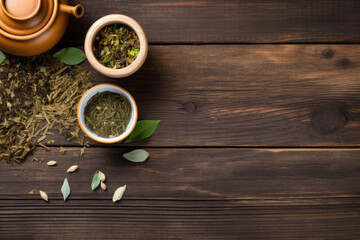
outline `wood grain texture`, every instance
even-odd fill
[[[85,8],[85,16],[81,19],[72,18],[70,23],[71,27],[62,42],[78,43],[82,45],[87,30],[93,22],[105,15],[114,13],[127,15],[135,19],[142,25],[150,43],[254,43],[277,42],[360,42],[360,3],[356,0],[346,0],[342,1],[332,0],[320,0],[316,1],[306,0],[297,1],[287,0],[266,0],[254,1],[250,0],[222,1],[211,0],[191,1],[187,0],[167,1],[162,0],[152,1],[104,0],[98,1],[72,0],[72,3],[82,3]]]
[[[50,205],[38,204],[33,201],[27,201],[20,205],[16,202],[8,202],[0,201],[1,210],[0,221],[0,231],[2,239],[101,239],[239,239],[355,239],[359,239],[360,235],[358,228],[360,221],[359,204],[325,206],[260,207],[247,207],[237,203],[222,201],[213,203],[209,202],[204,202],[200,205],[193,201],[170,202],[162,201],[124,201],[115,205],[109,202],[92,200],[71,202],[65,204],[59,200]]]
[[[319,196],[338,197],[360,197],[360,175],[359,150],[349,150],[315,149],[311,150],[291,149],[287,150],[277,149],[266,149],[262,150],[225,148],[173,149],[164,148],[146,149],[150,154],[151,158],[144,163],[138,164],[129,162],[123,158],[122,154],[132,149],[126,148],[105,148],[95,147],[87,149],[85,155],[81,158],[72,156],[74,152],[80,152],[80,148],[68,148],[66,155],[61,155],[58,148],[54,147],[44,155],[42,150],[38,150],[25,162],[20,166],[16,165],[11,166],[1,161],[0,176],[0,194],[1,198],[26,199],[37,199],[38,196],[28,195],[29,191],[34,188],[47,192],[50,199],[62,199],[60,189],[65,177],[69,180],[73,193],[70,199],[111,199],[113,192],[120,186],[127,184],[128,188],[126,198],[135,199],[187,199],[196,200],[261,198],[265,196],[272,198],[300,197],[315,197]],[[90,187],[92,177],[96,170],[100,170],[107,175],[108,192],[103,192],[99,189],[94,194]],[[75,164],[80,165],[76,173],[66,173],[67,168]],[[45,165],[48,160],[55,160],[59,163],[53,167]],[[39,159],[43,158],[43,163],[29,161],[33,157]],[[24,172],[19,171],[24,166]]]
[[[53,146],[45,156],[39,147],[22,165],[11,166],[0,161],[0,239],[267,239],[360,239],[360,150],[359,146],[360,122],[360,45],[280,44],[251,44],[259,43],[360,43],[360,1],[308,0],[295,1],[287,0],[187,1],[106,0],[100,1],[70,0],[71,4],[82,3],[86,9],[83,19],[71,18],[70,27],[60,46],[82,44],[87,30],[96,19],[111,13],[121,13],[134,18],[143,26],[150,44],[148,59],[140,71],[126,79],[109,79],[93,71],[94,84],[115,83],[130,91],[138,103],[140,119],[162,119],[157,131],[150,139],[130,144],[103,145],[93,142],[82,158],[73,157],[73,152],[80,153],[80,148],[57,135],[46,140],[54,139],[57,146],[67,146],[67,155],[59,155],[59,147]],[[139,146],[149,151],[151,158],[143,164],[131,163],[122,158],[122,154]],[[94,172],[99,169],[106,174],[108,191],[97,190],[92,193],[90,185]],[[114,190],[125,183],[128,187],[122,200],[116,204],[111,201]],[[60,189],[65,177],[69,179],[71,193],[67,202],[63,201]],[[45,203],[38,194],[39,189],[48,192],[50,203]],[[65,172],[73,163],[81,166],[77,172],[70,174]],[[48,160],[56,160],[59,164],[53,168],[46,165]],[[43,159],[43,163],[31,162],[33,157]],[[27,194],[35,188],[35,195]],[[324,148],[302,148],[319,146]],[[84,67],[92,68],[85,62]]]
[[[126,239],[269,239],[302,239],[306,238],[317,239],[357,239],[360,235],[358,227],[360,214],[360,177],[358,173],[360,169],[360,150],[349,150],[315,149],[311,150],[259,149],[147,149],[152,156],[147,162],[140,164],[130,163],[121,158],[121,154],[129,150],[125,148],[90,148],[82,159],[73,158],[69,149],[68,155],[60,156],[56,148],[45,154],[45,160],[52,159],[58,160],[58,166],[50,168],[44,163],[24,162],[25,171],[21,173],[18,166],[10,167],[1,162],[0,171],[0,230],[2,239],[60,239],[69,238],[84,239],[96,236],[96,239],[108,239],[120,236]],[[107,176],[108,191],[97,190],[92,193],[90,186],[92,175],[96,169],[101,169]],[[111,200],[112,194],[117,187],[126,183],[128,188],[122,200],[114,205]],[[64,177],[68,177],[72,192],[67,202],[63,202],[60,189]],[[37,194],[28,196],[28,191],[34,188],[48,192],[50,203],[45,203]],[[80,166],[79,171],[72,174],[66,173],[67,167],[75,163]],[[40,159],[43,151],[37,151],[34,156]],[[78,147],[71,150],[79,151]]]
[[[142,69],[130,77],[123,79],[110,79],[94,72],[92,80],[95,84],[108,82],[117,84],[129,90],[139,104],[139,119],[159,119],[163,121],[151,139],[133,144],[140,146],[305,146],[359,146],[360,121],[360,45],[203,45],[201,46],[150,46],[148,59]],[[56,137],[56,144],[67,144],[63,138]]]

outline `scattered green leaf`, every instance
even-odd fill
[[[138,140],[144,139],[149,137],[153,134],[157,127],[160,122],[160,120],[140,120],[142,121],[138,121],[134,129],[126,140],[125,142],[128,143]]]
[[[53,57],[54,57],[60,61],[68,65],[75,65],[79,64],[85,60],[86,58],[86,57],[85,53],[81,50],[77,48],[70,47],[68,48],[64,48],[53,55]]]
[[[114,193],[113,198],[113,202],[119,201],[122,197],[126,189],[126,185],[123,186],[118,188]]]
[[[68,197],[70,193],[70,188],[67,178],[65,178],[62,186],[61,191],[63,195],[64,200],[65,202]]]
[[[0,65],[2,65],[6,58],[6,56],[1,50],[0,52]]]
[[[142,149],[137,149],[130,152],[123,154],[123,157],[128,160],[132,162],[137,162],[135,163],[143,162],[150,156],[148,152]]]
[[[92,180],[91,187],[93,191],[99,186],[101,181],[100,180],[99,175],[99,171],[96,171],[94,175]]]

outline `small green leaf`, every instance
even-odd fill
[[[104,53],[108,53],[109,49],[106,45],[104,48]]]
[[[133,50],[130,51],[129,49],[128,54],[134,56],[135,56],[135,51]]]
[[[118,188],[114,193],[113,198],[113,202],[119,201],[122,197],[126,189],[126,185],[123,186]]]
[[[135,163],[143,162],[150,156],[148,152],[142,149],[138,149],[127,153],[123,154],[123,157],[128,160],[132,162],[137,162]]]
[[[138,121],[134,129],[126,140],[125,142],[128,143],[138,140],[144,139],[149,137],[153,134],[157,127],[160,122],[160,120],[140,120],[142,121]]]
[[[86,57],[85,53],[81,50],[77,48],[70,47],[68,48],[64,48],[53,55],[53,57],[54,57],[60,61],[68,65],[75,65],[79,64],[85,60],[86,58]]]
[[[99,175],[99,171],[96,171],[94,175],[92,180],[91,187],[93,191],[99,186],[101,181],[100,180]]]
[[[113,55],[110,55],[110,56],[104,59],[103,62],[103,63],[107,63],[111,61],[113,57]]]
[[[6,56],[1,50],[0,52],[0,65],[2,65],[6,58]]]
[[[68,197],[70,193],[70,188],[67,178],[65,178],[62,186],[61,191],[63,195],[64,200],[65,202]]]

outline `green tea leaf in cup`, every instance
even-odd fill
[[[113,198],[113,202],[119,201],[122,197],[126,189],[126,185],[123,186],[118,188],[114,193]]]
[[[94,39],[94,43],[92,49],[95,56],[98,61],[103,65],[109,68],[116,69],[124,68],[128,66],[135,61],[139,53],[140,45],[140,41],[135,31],[128,26],[121,24],[112,24],[102,28]]]
[[[1,50],[0,52],[0,65],[3,64],[4,60],[5,62],[6,56]]]
[[[140,120],[142,121],[138,121],[134,129],[128,137],[125,142],[128,143],[138,140],[144,139],[150,137],[155,131],[157,127],[161,120]]]
[[[132,109],[130,103],[126,97],[120,94],[108,91],[100,92],[90,98],[84,110],[85,124],[92,132],[101,137],[107,138],[111,138],[119,136],[125,131],[131,118]]]
[[[65,202],[68,197],[70,193],[70,188],[67,178],[65,178],[62,186],[61,191],[63,195],[64,200]]]
[[[103,62],[103,63],[107,63],[110,62],[113,57],[113,55],[110,55],[110,56],[104,59]]]
[[[96,171],[93,177],[91,185],[92,191],[94,191],[99,186],[101,181],[100,180],[99,175],[99,171]]]
[[[150,156],[148,152],[142,149],[137,149],[130,152],[123,154],[123,157],[128,160],[132,162],[137,162],[135,163],[143,162]]]
[[[133,50],[129,50],[128,53],[129,55],[134,56],[135,56],[135,49],[131,49]]]
[[[68,65],[76,65],[81,63],[86,59],[86,55],[85,54],[82,50],[77,48],[70,47],[68,48],[64,48],[53,55],[53,57],[54,57],[60,61]]]

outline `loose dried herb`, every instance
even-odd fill
[[[134,129],[128,137],[125,142],[128,143],[135,141],[144,139],[150,137],[155,131],[157,127],[161,120],[140,120],[142,121],[138,121]]]
[[[66,152],[67,150],[62,147],[61,146],[59,151],[62,155],[66,154]]]
[[[111,138],[116,137],[120,135],[125,131],[128,124],[130,120],[132,111],[130,103],[127,98],[119,94],[112,92],[107,91],[103,92],[100,92],[93,96],[88,102],[86,106],[84,111],[85,123],[88,128],[93,132],[99,136],[107,138]]]
[[[47,135],[54,134],[48,131],[56,127],[60,134],[64,135],[68,140],[80,138],[76,115],[77,104],[84,92],[93,85],[89,81],[89,72],[78,66],[67,66],[59,62],[50,55],[41,55],[33,57],[8,57],[0,68],[0,160],[5,160],[10,163],[14,162],[21,163],[30,152],[34,149],[37,144],[48,150],[47,146],[40,142],[45,140]]]
[[[113,24],[104,27],[98,34],[95,39],[93,47],[93,51],[98,61],[105,66],[114,69],[118,69],[126,67],[132,63],[137,57],[140,50],[140,42],[138,37],[135,31],[129,27],[125,25],[119,24]]]
[[[80,157],[82,157],[85,153],[86,146],[85,148],[85,146],[81,149],[80,150]]]

